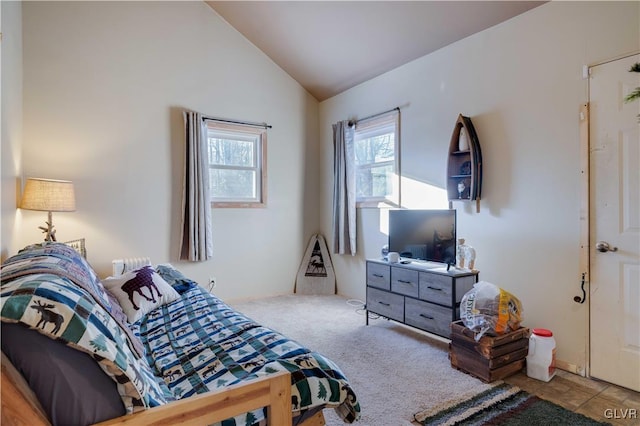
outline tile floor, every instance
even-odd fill
[[[517,386],[526,391],[539,397],[602,422],[607,422],[613,425],[640,426],[640,393],[603,382],[585,378],[559,369],[556,376],[548,382],[544,382],[530,378],[523,372],[517,374],[504,379],[507,383]]]

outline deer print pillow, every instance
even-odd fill
[[[171,302],[180,298],[179,294],[150,266],[145,266],[140,268],[126,273],[120,276],[107,278],[102,281],[105,288],[115,296],[127,317],[129,323],[133,323],[137,321],[149,312],[158,307]]]

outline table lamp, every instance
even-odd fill
[[[48,211],[48,216],[47,227],[42,226],[38,227],[46,234],[45,241],[56,241],[55,232],[52,220],[52,212],[67,212],[76,210],[74,188],[72,181],[57,180],[36,178],[28,178],[25,185],[21,202],[20,207],[22,209],[41,211]]]

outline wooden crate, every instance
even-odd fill
[[[529,329],[522,327],[517,330],[497,336],[483,336],[479,341],[475,341],[475,333],[463,325],[462,321],[451,322],[451,329],[449,349],[449,355],[452,367],[472,375],[488,383],[504,378],[516,373],[524,368],[528,351],[528,345]]]

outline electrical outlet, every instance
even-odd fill
[[[217,280],[215,276],[210,276],[209,281],[209,288],[210,292],[213,288],[215,288],[217,284]]]

